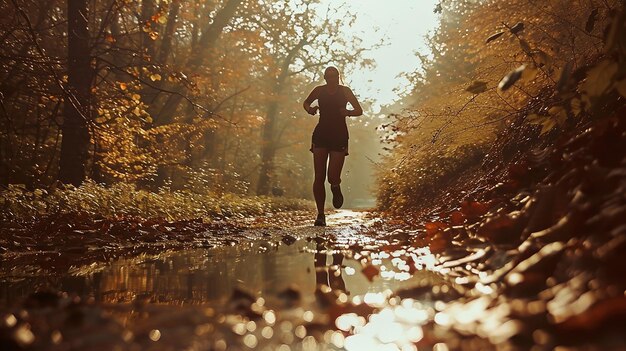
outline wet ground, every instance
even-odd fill
[[[255,230],[239,235],[246,238],[205,249],[177,250],[119,258],[107,263],[94,263],[58,270],[45,265],[47,253],[32,253],[15,259],[22,264],[2,262],[0,300],[7,312],[2,316],[4,345],[16,349],[159,349],[307,349],[379,349],[384,343],[409,349],[424,336],[419,326],[427,317],[425,313],[411,314],[410,309],[432,308],[432,303],[389,299],[399,290],[443,282],[442,276],[425,268],[434,266],[435,258],[425,249],[416,252],[425,270],[416,271],[388,253],[367,251],[383,244],[374,236],[365,233],[380,220],[367,218],[367,213],[342,210],[328,216],[326,228],[312,227],[308,223],[290,228]],[[378,327],[375,319],[370,322],[366,337],[348,335],[358,327],[364,327],[366,314],[400,302],[407,326],[392,319]],[[379,319],[388,319],[393,316],[381,314]],[[31,265],[23,263],[36,256]]]
[[[5,252],[0,269],[0,349],[5,350],[432,350],[626,350],[626,289],[623,278],[624,226],[597,234],[578,235],[576,231],[563,231],[563,220],[544,230],[518,235],[534,218],[546,216],[538,204],[555,197],[539,192],[533,200],[528,196],[512,201],[508,209],[479,202],[464,202],[458,211],[417,228],[364,212],[342,210],[327,217],[328,228],[312,227],[310,216],[303,221],[244,230],[234,226],[232,232],[192,233],[185,244],[183,230],[169,241],[141,241],[134,247],[80,250]],[[612,201],[609,207],[590,219],[603,218],[620,222]],[[163,232],[155,229],[150,236]]]

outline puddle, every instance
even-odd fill
[[[293,288],[300,292],[303,306],[312,305],[316,299],[314,294],[317,284],[324,284],[344,291],[350,296],[363,295],[369,292],[381,292],[387,289],[393,290],[411,285],[420,280],[419,274],[406,281],[377,278],[371,283],[361,272],[361,262],[346,258],[340,253],[315,253],[319,248],[315,242],[301,239],[290,245],[266,241],[209,249],[202,249],[165,253],[155,258],[120,259],[95,272],[91,266],[80,267],[63,276],[52,278],[46,276],[28,275],[2,282],[0,301],[10,305],[39,288],[48,287],[67,292],[93,296],[101,302],[128,302],[139,296],[150,297],[153,301],[164,303],[171,302],[218,303],[230,297],[235,288],[241,288],[271,301],[288,288]]]
[[[364,269],[362,252],[342,251],[356,244],[360,247],[376,247],[375,239],[363,235],[361,231],[367,220],[362,212],[340,211],[327,217],[328,228],[305,226],[272,232],[263,232],[235,245],[226,244],[213,248],[163,252],[158,255],[140,255],[98,264],[74,267],[64,274],[47,274],[44,269],[23,265],[0,278],[0,305],[17,306],[28,295],[43,288],[47,288],[87,297],[101,303],[119,323],[135,333],[133,338],[123,341],[145,346],[153,342],[155,333],[162,337],[159,345],[183,346],[183,340],[200,340],[214,350],[244,344],[246,349],[262,345],[269,350],[289,345],[302,345],[293,349],[320,349],[315,339],[327,346],[321,349],[343,349],[345,332],[352,329],[360,334],[345,339],[346,349],[365,350],[363,343],[370,345],[369,349],[378,349],[379,343],[372,343],[367,333],[380,333],[379,328],[338,305],[329,306],[328,296],[320,291],[333,291],[345,301],[361,306],[379,306],[384,308],[377,316],[399,316],[399,321],[392,321],[397,332],[415,336],[406,342],[417,339],[415,318],[403,318],[403,311],[422,313],[427,306],[408,302],[400,306],[388,306],[385,302],[389,292],[442,281],[441,275],[425,270],[408,273],[408,266],[394,255],[373,249],[367,253],[367,263]],[[263,321],[256,323],[244,316],[219,319],[213,312],[240,300],[242,291],[250,293],[256,299],[256,306],[263,309]],[[214,331],[208,339],[198,328]],[[137,301],[148,307],[138,309],[145,312],[136,314]],[[175,335],[179,329],[184,331],[186,339]],[[322,334],[316,334],[315,328],[321,328]],[[425,253],[424,261],[433,256]],[[375,322],[383,317],[373,317]],[[239,297],[232,298],[235,291]]]

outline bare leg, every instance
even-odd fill
[[[313,148],[314,161],[314,165],[315,175],[313,187],[314,198],[315,198],[318,214],[323,214],[325,205],[325,185],[327,162],[329,153],[327,149],[323,148]]]
[[[341,182],[341,172],[344,164],[345,156],[345,152],[332,151],[328,154],[330,154],[330,158],[328,166],[328,179],[331,186],[335,185],[339,185]]]

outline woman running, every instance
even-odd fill
[[[310,115],[315,115],[319,109],[320,116],[319,121],[313,132],[311,149],[314,159],[315,178],[313,188],[318,213],[314,226],[325,226],[324,206],[325,202],[325,184],[326,172],[328,167],[328,178],[333,196],[333,205],[336,209],[343,205],[343,196],[340,189],[341,173],[345,157],[348,153],[348,131],[346,123],[346,116],[360,116],[363,112],[361,106],[350,88],[339,84],[340,78],[338,69],[334,67],[327,67],[324,72],[325,85],[315,87],[303,103],[304,108]],[[311,106],[314,100],[318,100],[318,106]],[[347,110],[348,101],[354,109]]]

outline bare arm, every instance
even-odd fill
[[[303,103],[303,107],[310,115],[314,115],[317,113],[318,107],[319,106],[311,107],[312,102],[318,99],[319,95],[319,87],[315,87],[308,96]]]
[[[345,116],[361,116],[363,113],[362,107],[360,105],[357,99],[350,88],[346,87],[345,90],[347,101],[352,105],[353,109],[354,110],[348,110],[346,108],[344,112],[343,110]]]

